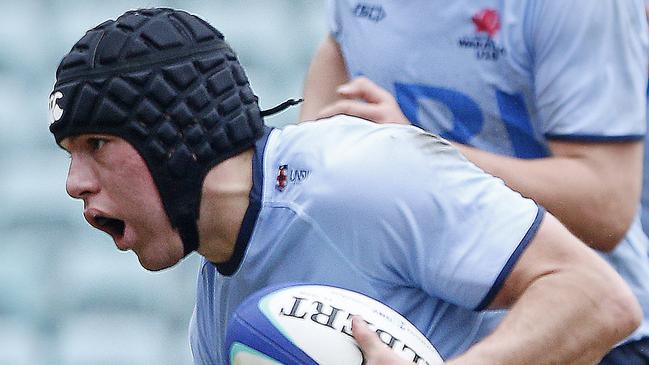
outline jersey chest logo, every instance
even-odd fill
[[[498,12],[493,9],[483,9],[477,13],[472,17],[472,21],[476,27],[476,32],[478,33],[483,32],[487,33],[490,37],[494,37],[499,30],[501,25]]]
[[[275,185],[277,190],[281,192],[286,188],[289,183],[293,184],[297,184],[301,183],[307,179],[310,174],[310,170],[306,169],[297,168],[291,169],[288,164],[284,164],[279,166]]]
[[[500,45],[495,39],[501,27],[500,19],[500,15],[497,10],[493,9],[485,8],[474,14],[471,20],[476,29],[474,34],[461,37],[458,41],[458,47],[467,49],[474,50],[476,59],[484,61],[498,61],[506,52],[505,48]]]

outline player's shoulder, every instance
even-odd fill
[[[313,156],[318,155],[325,159],[328,165],[344,164],[351,167],[355,164],[363,165],[371,161],[377,161],[384,164],[397,163],[409,164],[421,158],[428,158],[431,154],[442,155],[462,160],[463,158],[449,142],[439,136],[412,125],[390,124],[379,124],[357,117],[346,115],[337,115],[332,117],[288,127],[282,131],[280,150],[303,154],[306,149]]]
[[[546,25],[551,27],[556,21],[581,22],[595,22],[603,27],[606,21],[616,20],[623,20],[635,22],[637,18],[644,17],[644,0],[603,0],[599,1],[585,0],[567,0],[559,2],[526,0],[522,1],[512,0],[508,0],[512,5],[520,9],[525,9],[527,19],[532,19],[536,17],[543,17],[542,21],[538,21],[538,26]],[[559,16],[578,8],[584,16],[574,17],[569,17]],[[546,19],[554,13],[557,15],[557,19]]]
[[[333,117],[286,127],[269,139],[269,150],[267,154],[266,172],[269,178],[277,177],[280,191],[293,185],[301,185],[301,189],[317,186],[317,190],[322,192],[321,186],[328,186],[334,190],[345,191],[345,189],[388,179],[396,173],[402,176],[427,176],[438,171],[437,167],[451,163],[459,165],[468,163],[461,154],[444,139],[413,126],[390,124],[377,124],[366,120],[345,115]]]
[[[345,149],[349,151],[357,151],[363,149],[369,152],[375,153],[386,150],[381,148],[395,144],[400,144],[409,139],[419,139],[445,146],[451,146],[448,142],[438,136],[411,125],[389,124],[380,124],[354,116],[340,114],[328,118],[324,118],[286,127],[282,132],[282,139],[284,144],[290,143],[295,146],[297,141],[312,148],[330,149]]]
[[[358,133],[368,129],[372,129],[373,122],[354,116],[342,114],[338,114],[330,117],[307,121],[294,125],[286,126],[281,133],[288,136],[299,136],[299,138],[304,138],[310,136],[319,140],[326,141],[321,137],[334,136],[338,137],[350,136],[355,133]]]

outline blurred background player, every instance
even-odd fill
[[[291,282],[317,282],[352,289],[384,301],[419,326],[446,357],[460,355],[448,364],[513,363],[523,364],[592,363],[640,324],[641,309],[620,276],[543,209],[468,162],[444,140],[411,126],[380,125],[346,115],[280,130],[264,126],[263,117],[242,67],[220,33],[200,18],[172,9],[144,9],[130,12],[89,30],[60,62],[50,102],[52,121],[50,128],[57,142],[71,157],[66,188],[71,196],[84,201],[84,217],[92,226],[109,234],[119,250],[133,250],[144,269],[157,270],[171,267],[194,250],[204,257],[199,273],[197,301],[190,331],[194,361],[198,364],[222,364],[225,324],[238,304],[250,294],[269,285]],[[481,314],[474,310],[486,308],[512,307],[498,329],[482,342],[475,344]],[[595,296],[602,305],[590,305]]]
[[[307,77],[302,119],[306,120],[338,113],[350,114],[381,122],[411,123],[449,139],[470,160],[486,171],[503,179],[507,185],[542,204],[588,245],[600,251],[633,288],[644,309],[646,318],[649,314],[649,243],[641,228],[638,209],[641,182],[642,140],[645,133],[645,95],[647,84],[647,28],[642,0],[592,2],[587,0],[558,1],[467,1],[439,4],[421,1],[404,4],[393,1],[360,2],[345,0],[332,0],[329,9],[330,33],[316,53]],[[645,320],[640,328],[606,359],[605,363],[643,364],[649,362],[649,321]],[[496,314],[487,328],[495,326],[498,319]],[[388,91],[380,90],[369,79]]]

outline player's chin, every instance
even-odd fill
[[[171,267],[178,263],[182,258],[182,254],[166,254],[162,255],[158,254],[148,254],[144,252],[139,252],[135,251],[141,266],[147,270],[152,271],[158,271],[166,269]]]

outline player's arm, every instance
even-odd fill
[[[641,313],[638,303],[627,286],[614,270],[570,233],[550,214],[546,215],[536,235],[517,262],[492,302],[489,308],[510,308],[509,312],[493,333],[457,357],[446,362],[453,365],[468,364],[518,364],[595,364],[614,345],[633,331],[640,323]],[[359,321],[355,321],[353,331],[367,358],[369,365],[395,364],[400,362],[373,333]]]
[[[598,250],[610,251],[621,241],[629,227],[636,211],[641,189],[642,141],[609,142],[549,141],[552,157],[536,159],[520,159],[495,154],[457,143],[453,143],[468,159],[485,171],[504,180],[509,187],[536,201],[552,213],[586,244]],[[380,123],[408,123],[392,95],[366,78],[361,76],[339,87],[337,92],[341,99],[330,104],[320,110],[318,117],[340,114],[354,115]]]
[[[336,92],[336,88],[348,80],[345,64],[339,47],[332,35],[328,35],[317,49],[309,68],[306,78],[304,88],[304,101],[300,113],[300,121],[311,120],[315,119],[322,108],[341,98]]]
[[[454,144],[467,158],[487,172],[504,180],[508,186],[524,195],[534,199],[555,215],[576,235],[591,247],[604,251],[610,251],[622,240],[631,223],[636,212],[641,189],[642,153],[642,141],[607,142],[549,141],[552,157],[527,160],[498,155],[460,144]]]
[[[536,236],[522,255],[489,308],[510,307],[509,312],[494,332],[449,364],[592,364],[597,362],[610,348],[633,331],[640,323],[642,315],[638,303],[628,287],[618,274],[595,253],[582,244],[553,217],[547,214]]]

